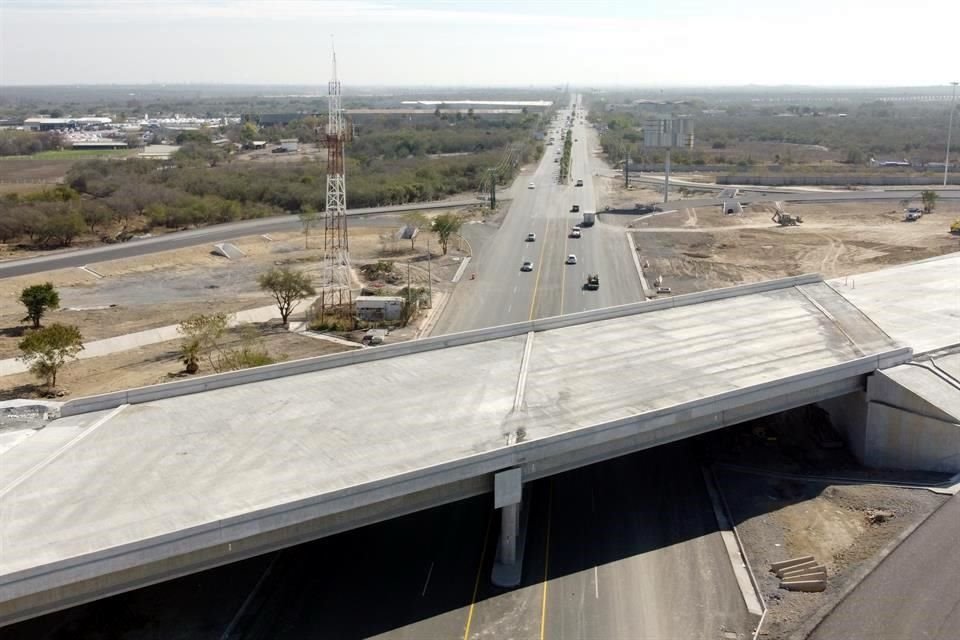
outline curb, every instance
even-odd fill
[[[701,467],[705,486],[710,499],[730,562],[748,612],[753,615],[759,616],[761,621],[766,613],[766,607],[757,581],[750,566],[744,547],[735,527],[727,505],[723,497],[712,471],[706,467]],[[758,623],[754,637],[759,633],[761,623]]]

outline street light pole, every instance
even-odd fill
[[[952,128],[953,119],[955,107],[957,88],[958,82],[955,81],[951,83],[953,87],[948,128],[948,134],[947,139],[943,186],[946,187],[948,183],[948,179],[950,162],[950,151]]]

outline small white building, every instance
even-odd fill
[[[280,147],[286,152],[296,152],[298,149],[298,140],[294,138],[295,139],[280,139]]]
[[[356,311],[360,320],[371,322],[390,321],[399,320],[402,316],[405,299],[399,296],[360,296],[355,299]]]

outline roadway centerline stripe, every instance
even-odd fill
[[[488,517],[479,564],[467,619],[465,626],[464,636],[464,640],[468,640],[478,592],[485,558],[485,554],[492,522],[493,514],[492,509]]]
[[[548,581],[549,555],[552,511],[552,500],[553,486],[551,480],[549,485],[548,500],[547,528],[546,535],[542,600],[540,634],[540,640],[545,640],[545,635],[546,607],[547,603]]]
[[[534,318],[535,304],[541,275],[543,267],[543,259],[546,247],[546,242],[545,240],[548,236],[550,223],[550,219],[548,216],[544,233],[544,241],[541,245],[541,250],[538,261],[537,274],[535,281],[528,320],[532,321]]]

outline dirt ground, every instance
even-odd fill
[[[636,230],[633,234],[646,274],[653,279],[660,274],[674,293],[685,293],[806,273],[817,272],[828,278],[852,275],[960,250],[960,238],[949,233],[949,223],[960,215],[960,205],[942,202],[936,212],[911,223],[903,222],[901,209],[889,203],[799,204],[786,207],[788,213],[802,216],[804,223],[794,227],[781,227],[770,221],[776,207],[771,203],[751,205],[740,215],[725,216],[716,208],[694,208],[634,218],[626,224]]]
[[[817,482],[806,482],[731,472],[719,472],[717,478],[731,511],[751,566],[756,576],[768,609],[760,637],[774,639],[786,638],[794,629],[832,599],[836,600],[855,579],[856,570],[894,540],[908,528],[921,520],[945,501],[946,497],[921,489],[860,485],[833,485]],[[790,592],[779,588],[779,580],[769,571],[770,563],[804,555],[811,555],[827,568],[827,590],[820,593]],[[893,512],[893,518],[879,524],[871,524],[867,517],[868,509]]]
[[[179,340],[172,340],[106,356],[68,362],[58,377],[57,386],[67,392],[66,399],[167,382],[183,378],[183,365],[178,358]],[[350,348],[332,342],[286,331],[276,323],[253,324],[270,356],[277,362],[340,352]],[[37,379],[28,373],[0,377],[0,400],[38,396]],[[223,345],[227,348],[236,348],[240,343],[240,332],[235,328]],[[201,361],[200,376],[214,373],[205,359]]]
[[[698,443],[706,461],[711,464],[769,610],[760,637],[783,638],[825,604],[841,596],[842,591],[856,579],[854,573],[867,562],[878,560],[878,553],[905,530],[936,509],[947,497],[926,490],[867,484],[837,484],[821,478],[838,477],[878,482],[937,483],[947,480],[948,474],[867,469],[861,466],[833,432],[826,413],[814,407],[803,407],[700,436]],[[779,588],[779,580],[769,571],[770,563],[810,554],[827,569],[828,589],[820,593],[789,592]],[[866,516],[869,510],[891,511],[892,519],[873,525]],[[820,447],[816,432],[829,434],[828,440],[839,446]]]
[[[90,265],[102,278],[81,269],[66,269],[0,280],[0,359],[19,356],[18,344],[24,332],[24,310],[18,299],[21,289],[32,284],[52,282],[60,293],[61,307],[45,316],[44,323],[60,322],[78,326],[86,342],[177,323],[194,314],[221,311],[226,313],[273,305],[273,298],[258,289],[257,276],[273,266],[289,266],[309,273],[317,283],[323,279],[321,237],[314,233],[308,249],[300,232],[272,233],[269,238],[252,236],[233,241],[246,255],[232,262],[212,254],[205,245]],[[426,287],[429,282],[435,295],[441,295],[451,287],[450,282],[464,255],[469,255],[469,244],[452,241],[449,254],[443,257],[438,239],[432,234],[420,234],[412,248],[409,240],[397,240],[394,235],[402,224],[396,217],[384,218],[350,228],[350,246],[356,296],[362,287],[377,288],[384,283],[368,282],[360,276],[360,266],[379,260],[394,261],[398,281],[387,286],[387,292],[407,285]],[[113,373],[81,376],[83,394],[158,382],[150,362],[176,345],[152,346],[122,354],[72,363],[67,369],[84,372],[91,366],[105,372],[126,370],[137,372],[133,378]],[[285,342],[290,358],[317,355],[317,341],[305,338]],[[22,389],[29,377],[8,376],[0,379],[0,394],[10,395],[10,389]],[[401,330],[391,340],[412,338]],[[426,250],[429,235],[432,258],[428,264]],[[65,383],[74,396],[77,384]],[[111,364],[86,364],[110,359]]]

